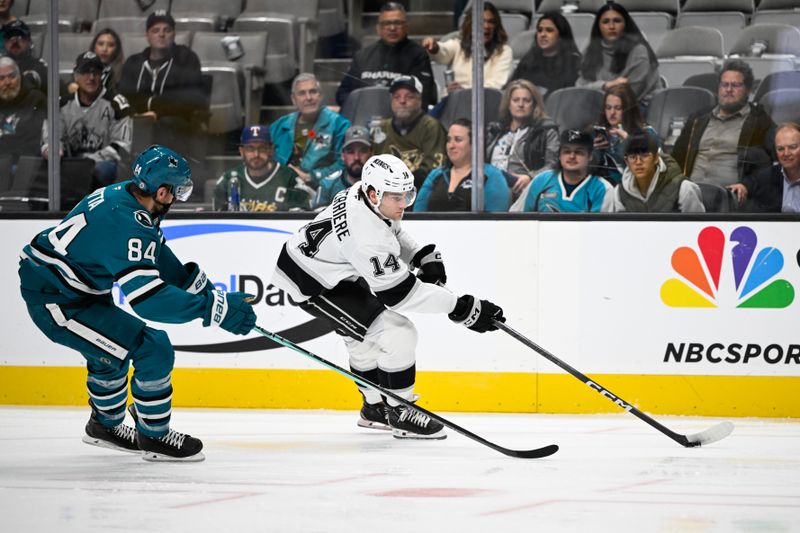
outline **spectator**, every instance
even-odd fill
[[[453,72],[453,81],[449,82],[447,89],[449,93],[472,86],[472,19],[471,10],[468,10],[461,26],[459,38],[440,43],[432,37],[423,38],[422,44],[435,61],[448,66]],[[483,27],[485,51],[484,76],[484,87],[502,89],[508,79],[511,69],[513,56],[511,48],[507,45],[508,37],[502,25],[499,12],[493,3],[486,1],[484,5]]]
[[[705,212],[702,196],[699,186],[680,173],[680,168],[670,156],[659,157],[659,140],[645,131],[638,130],[630,134],[625,144],[625,155],[628,167],[624,170],[621,183],[614,188],[612,212],[679,212],[684,213]]]
[[[434,169],[427,177],[420,190],[414,205],[414,212],[431,211],[472,211],[472,124],[470,120],[462,118],[456,120],[450,127],[447,134],[447,149],[448,163],[441,167]],[[486,163],[483,170],[484,184],[484,211],[502,212],[508,211],[511,195],[507,183],[509,179],[504,172]]]
[[[377,85],[389,86],[395,78],[405,75],[415,75],[423,84],[423,104],[425,109],[437,103],[437,90],[431,68],[430,60],[426,51],[421,45],[407,38],[408,31],[405,8],[397,2],[388,2],[381,7],[378,19],[377,30],[380,40],[356,53],[348,71],[342,80],[336,94],[336,102],[342,107],[351,91],[363,87]]]
[[[590,212],[611,211],[612,186],[605,180],[589,172],[589,165],[593,142],[592,136],[588,133],[575,130],[566,130],[561,133],[560,143],[559,164],[557,168],[540,173],[534,179],[525,198],[523,211],[534,212]]]
[[[10,12],[15,0],[0,0],[0,56],[4,55],[4,36],[3,27],[18,18]]]
[[[549,12],[541,15],[536,24],[536,36],[528,52],[522,57],[509,80],[525,79],[549,93],[561,88],[574,86],[579,75],[581,56],[574,39],[570,24],[562,14],[557,12]]]
[[[87,51],[77,57],[74,69],[73,77],[78,86],[75,96],[67,96],[62,99],[60,111],[61,125],[61,140],[58,152],[60,156],[75,157],[84,157],[94,160],[93,189],[111,184],[115,181],[118,163],[129,158],[131,149],[132,131],[131,109],[126,98],[122,95],[115,95],[102,86],[103,63],[94,52]],[[47,120],[42,128],[42,156],[47,158],[49,153]]]
[[[146,23],[146,38],[149,46],[139,53],[133,54],[124,62],[118,90],[128,99],[136,115],[151,118],[154,122],[153,137],[156,143],[174,147],[187,145],[187,140],[191,141],[187,152],[197,157],[201,154],[201,124],[207,115],[207,105],[198,56],[185,45],[175,45],[175,21],[169,13],[161,10],[149,14]]]
[[[630,133],[637,130],[645,130],[652,135],[657,138],[657,132],[645,123],[632,90],[628,84],[621,84],[606,90],[603,101],[603,105],[598,122],[594,129],[593,173],[605,178],[613,185],[619,184],[625,167],[624,144]]]
[[[625,8],[619,4],[610,1],[599,9],[592,27],[589,45],[584,53],[580,77],[577,81],[577,85],[605,91],[617,85],[629,83],[640,104],[646,105],[659,85],[658,61],[651,47]]]
[[[527,80],[513,80],[504,91],[500,106],[500,121],[490,123],[487,130],[486,151],[490,164],[515,176],[512,192],[516,198],[538,173],[555,167],[558,161],[559,142],[558,127],[547,115],[540,92],[533,83]]]
[[[744,210],[750,212],[788,212],[795,213],[800,212],[800,124],[788,122],[779,126],[775,135],[775,148],[778,160],[778,164],[762,169],[753,175],[746,176],[742,183],[732,185],[731,189],[740,202],[745,202]]]
[[[101,79],[103,87],[111,91],[116,92],[122,72],[122,67],[124,63],[124,57],[121,40],[118,34],[112,28],[105,28],[96,34],[89,48],[89,50],[94,52],[100,59],[104,66]],[[68,91],[71,95],[78,89],[77,84],[73,82],[68,85]]]
[[[275,147],[275,160],[295,171],[309,187],[315,188],[321,178],[344,168],[340,155],[345,132],[351,125],[348,119],[337,113],[322,106],[322,96],[319,82],[313,74],[301,73],[293,81],[291,99],[297,110],[278,119],[269,128]]]
[[[341,191],[347,189],[361,179],[362,170],[368,159],[373,155],[371,145],[370,135],[368,129],[362,126],[352,126],[346,132],[342,150],[342,158],[345,169],[336,171],[331,175],[322,179],[317,190],[315,199],[312,203],[312,209],[323,208],[332,202],[334,196]]]
[[[422,84],[415,76],[404,76],[395,79],[390,88],[391,98],[392,117],[382,120],[376,128],[371,132],[373,140],[373,153],[378,154],[391,154],[401,159],[415,176],[415,185],[419,188],[432,169],[443,164],[445,155],[446,133],[441,124],[431,116],[424,114],[422,107]]]
[[[279,163],[272,158],[274,151],[269,127],[265,125],[255,125],[242,128],[239,150],[243,162],[222,175],[218,180],[214,189],[213,208],[218,211],[273,212],[309,208],[312,190],[306,187],[293,169]]]
[[[14,163],[22,155],[38,156],[40,144],[42,125],[47,113],[47,104],[44,96],[39,90],[31,88],[22,82],[22,78],[19,68],[14,60],[8,57],[0,57],[0,155],[12,155]]]
[[[672,155],[681,167],[684,174],[696,182],[706,182],[728,187],[741,182],[764,166],[768,166],[772,160],[775,125],[762,106],[747,102],[755,80],[750,65],[739,59],[731,59],[724,64],[719,77],[718,103],[713,109],[693,114],[689,117],[675,144]],[[743,199],[739,188],[739,200]]]
[[[34,56],[30,29],[22,20],[16,19],[3,26],[5,54],[16,62],[23,76],[33,88],[46,92],[47,87],[48,69],[46,62]]]

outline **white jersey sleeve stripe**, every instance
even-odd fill
[[[127,356],[129,352],[123,347],[112,341],[100,333],[73,319],[67,319],[60,308],[57,304],[46,304],[45,306],[58,326],[62,327],[77,335],[112,356],[123,361]]]
[[[140,276],[152,276],[159,277],[160,273],[157,269],[141,268],[130,272],[117,280],[120,286],[124,285],[133,279]]]

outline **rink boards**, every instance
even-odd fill
[[[404,226],[421,244],[436,243],[444,255],[450,290],[490,299],[503,306],[510,325],[627,401],[653,413],[732,416],[800,416],[800,337],[797,333],[800,241],[794,221],[696,221],[408,220]],[[417,351],[418,389],[427,408],[456,411],[588,413],[616,411],[615,405],[504,333],[479,335],[452,324],[444,316],[412,315],[420,335]],[[354,408],[360,399],[349,381],[290,350],[275,347],[256,335],[243,338],[206,328],[198,321],[187,325],[162,325],[176,346],[175,405],[286,408]],[[167,221],[163,226],[170,246],[183,261],[195,260],[220,287],[255,293],[260,326],[299,341],[313,352],[346,368],[347,356],[340,340],[297,308],[286,295],[269,284],[280,246],[305,220],[194,218]],[[16,260],[20,249],[38,231],[55,224],[56,220],[0,220],[0,248],[7,259],[0,267],[12,290],[3,307],[3,334],[0,343],[0,404],[81,405],[87,400],[81,356],[53,344],[32,325],[17,289]],[[130,309],[118,291],[114,292],[118,305]]]

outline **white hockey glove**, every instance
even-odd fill
[[[479,300],[470,295],[465,295],[458,298],[455,308],[448,316],[452,321],[459,323],[472,330],[481,333],[498,329],[494,322],[496,320],[501,322],[505,322],[502,308],[486,300]]]
[[[411,266],[419,269],[417,276],[422,282],[434,284],[444,287],[446,283],[447,279],[445,268],[442,259],[441,253],[435,249],[435,245],[430,244],[421,248],[414,256],[411,261]]]

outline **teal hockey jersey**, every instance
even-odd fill
[[[110,297],[112,286],[117,282],[135,312],[143,318],[168,323],[181,323],[205,316],[209,285],[203,273],[193,265],[190,273],[167,246],[160,227],[161,218],[152,216],[127,189],[133,186],[132,182],[123,182],[99,189],[84,197],[59,224],[40,233],[22,250],[20,265],[23,298],[30,304],[56,303],[60,304],[77,303]]]

